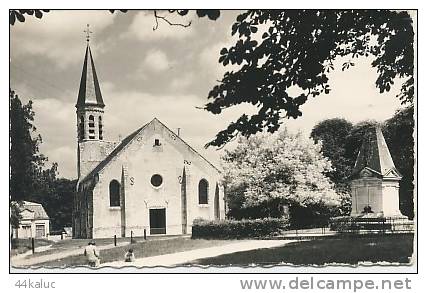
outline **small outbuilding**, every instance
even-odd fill
[[[47,238],[49,233],[49,229],[50,219],[42,205],[38,203],[26,201],[23,201],[20,211],[21,219],[20,218],[19,228],[13,228],[13,238]]]

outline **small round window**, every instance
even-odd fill
[[[151,183],[154,187],[158,187],[162,184],[163,180],[162,176],[158,174],[156,174],[151,177]]]

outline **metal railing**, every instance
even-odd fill
[[[338,232],[351,233],[366,233],[370,232],[383,233],[402,233],[407,232],[409,233],[414,231],[414,222],[409,220],[404,217],[365,217],[367,218],[359,217],[348,217],[344,218],[339,218],[331,219],[330,224],[331,229]]]

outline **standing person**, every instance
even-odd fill
[[[85,257],[86,256],[89,266],[94,267],[98,267],[100,264],[100,259],[99,250],[97,249],[95,241],[90,241],[86,247],[84,253]]]
[[[131,247],[125,255],[125,262],[134,262],[135,260],[135,256],[133,252],[133,250]]]

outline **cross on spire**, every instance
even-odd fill
[[[90,34],[94,32],[90,31],[89,24],[87,24],[87,29],[83,31],[86,33],[86,40],[88,44],[90,40]]]

